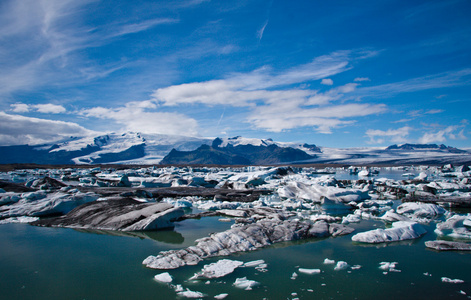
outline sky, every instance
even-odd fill
[[[2,0],[0,4],[0,145],[35,144],[51,143],[72,136],[95,136],[110,132],[135,132],[207,137],[233,137],[270,138],[282,142],[303,142],[328,147],[378,147],[407,143],[435,143],[464,148],[471,148],[471,0],[418,1],[360,0],[356,1],[278,0],[265,1],[253,0],[224,1],[208,0],[141,1],[69,0]]]

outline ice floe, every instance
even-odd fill
[[[339,271],[347,269],[349,266],[349,264],[347,262],[343,261],[338,261],[334,269],[335,271]]]
[[[177,292],[177,295],[188,298],[202,298],[206,296],[206,295],[200,292],[194,291],[192,291],[187,288],[187,289],[183,291]]]
[[[332,259],[325,258],[324,262],[322,263],[327,264],[335,264],[335,260],[330,260]]]
[[[260,285],[260,283],[256,281],[247,279],[246,277],[241,277],[243,278],[237,278],[233,284],[235,287],[247,290],[251,290],[255,287],[259,285]]]
[[[468,225],[471,219],[471,215],[470,214],[466,215],[454,215],[446,220],[446,222],[438,223],[435,231],[436,234],[442,236],[447,236],[458,238],[462,238],[471,239],[471,227]]]
[[[352,236],[352,241],[358,242],[369,243],[378,243],[399,241],[419,238],[427,232],[423,226],[418,223],[414,222],[404,221],[399,221],[392,223],[392,228],[382,229],[377,229],[364,232],[358,233]]]
[[[171,283],[173,280],[172,276],[167,272],[163,272],[165,273],[161,273],[154,276],[154,279],[157,281],[165,283]]]
[[[225,259],[222,259],[215,263],[210,264],[204,266],[202,270],[190,278],[190,280],[194,279],[205,278],[211,279],[214,278],[218,278],[223,277],[233,272],[237,268],[245,264],[241,261]]]
[[[457,284],[462,283],[464,283],[464,280],[458,279],[453,279],[446,277],[441,277],[442,282],[449,283]]]
[[[319,269],[312,269],[300,268],[297,270],[301,273],[312,275],[313,274],[320,274],[321,272],[321,270]]]
[[[396,264],[397,266],[398,262],[380,262],[380,264],[379,268],[384,271],[386,272],[384,273],[391,272],[401,272],[400,270],[396,269]]]

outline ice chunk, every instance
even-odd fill
[[[347,263],[344,261],[338,261],[334,269],[336,271],[344,270],[348,268],[349,267],[348,263]]]
[[[442,282],[451,283],[457,284],[460,283],[464,283],[464,281],[460,279],[452,279],[447,277],[443,277],[441,278]]]
[[[157,281],[165,283],[169,283],[173,281],[173,279],[171,275],[167,272],[163,273],[161,273],[154,276],[154,279]]]
[[[16,223],[30,223],[39,220],[39,218],[37,217],[11,217],[13,218],[9,218],[2,220],[0,220],[0,226],[1,224]]]
[[[188,298],[202,298],[206,296],[204,294],[200,292],[192,291],[187,288],[187,290],[185,291],[178,292],[177,295]]]
[[[215,263],[210,264],[203,267],[202,271],[197,273],[189,279],[208,278],[219,278],[227,275],[231,273],[238,267],[244,264],[243,262],[239,261],[226,259],[222,259]]]
[[[240,288],[247,290],[252,290],[252,288],[258,286],[260,283],[256,281],[252,280],[249,280],[245,277],[241,277],[243,278],[237,278],[234,284],[235,287]]]
[[[322,263],[327,264],[335,264],[335,260],[330,260],[332,259],[325,258],[324,262]]]
[[[313,269],[299,268],[299,272],[312,275],[313,274],[317,274],[321,273],[321,270],[319,269]]]
[[[213,297],[216,299],[224,299],[230,294],[225,293],[220,294]]]
[[[471,244],[467,243],[449,241],[445,241],[437,240],[435,241],[426,241],[425,244],[427,248],[430,248],[441,251],[471,251]]]
[[[391,272],[402,272],[399,270],[395,269],[395,268],[398,263],[396,262],[380,262],[380,264],[379,268],[387,272],[384,273]]]
[[[244,263],[243,267],[255,267],[261,264],[263,264],[266,262],[263,260],[254,260],[256,261],[252,261]]]
[[[435,216],[444,214],[446,211],[445,209],[437,205],[429,203],[408,202],[402,204],[397,207],[397,213],[402,214],[411,215],[415,217],[425,217],[430,218]]]
[[[424,227],[419,224],[415,222],[401,221],[392,223],[393,227],[386,229],[377,229],[359,233],[352,236],[352,241],[358,242],[369,243],[377,243],[399,241],[419,238],[427,232]]]
[[[452,237],[461,238],[466,238],[471,239],[471,230],[469,230],[465,224],[466,224],[470,221],[471,217],[470,215],[465,216],[459,215],[455,215],[442,223],[438,223],[436,228],[435,233],[439,235],[448,235]]]

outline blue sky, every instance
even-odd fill
[[[304,0],[290,1],[220,1],[198,0],[158,1],[37,0],[3,0],[0,4],[0,145],[47,143],[66,137],[130,131],[212,137],[242,136],[311,143],[322,146],[339,147],[381,146],[406,143],[442,143],[458,147],[470,147],[471,69],[471,4],[470,0],[424,1],[325,1]]]

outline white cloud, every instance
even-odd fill
[[[273,132],[280,132],[291,129],[308,126],[313,127],[318,132],[328,134],[332,133],[332,129],[354,123],[356,120],[348,120],[348,118],[361,117],[373,114],[383,113],[386,109],[386,105],[355,104],[335,105],[312,108],[304,108],[293,104],[291,105],[287,103],[279,104],[265,107],[259,107],[249,116],[248,120],[257,128]]]
[[[371,129],[367,130],[366,134],[371,140],[367,143],[374,144],[381,144],[387,141],[394,143],[407,143],[409,134],[412,129],[413,128],[406,126],[396,129],[389,129],[385,131],[381,130],[375,130]]]
[[[50,104],[42,104],[30,105],[21,103],[18,103],[10,105],[12,107],[11,111],[17,113],[24,113],[32,111],[36,111],[41,113],[56,114],[65,113],[66,109],[61,105]]]
[[[387,107],[382,104],[353,104],[333,105],[332,102],[341,99],[345,94],[354,92],[359,84],[351,83],[331,89],[322,93],[306,88],[291,87],[295,84],[300,84],[308,81],[324,79],[324,83],[334,83],[327,77],[350,69],[349,62],[359,55],[353,51],[340,51],[315,58],[312,62],[291,68],[283,72],[275,72],[267,66],[245,74],[237,73],[225,79],[189,83],[171,86],[155,90],[152,95],[152,99],[165,106],[189,105],[193,104],[214,105],[221,105],[237,107],[245,107],[250,111],[246,120],[256,128],[276,132],[302,127],[313,127],[316,131],[330,134],[333,128],[353,123],[356,121],[344,119],[359,117],[385,112]]]
[[[354,79],[354,82],[359,82],[368,81],[372,81],[367,77],[358,77]]]
[[[323,80],[322,78],[321,84],[326,85],[333,85],[333,81],[332,79],[324,78]]]
[[[66,110],[63,106],[59,105],[51,104],[36,104],[38,105],[33,105],[31,106],[39,112],[42,113],[48,113],[57,114],[66,112]]]
[[[464,126],[449,126],[444,129],[438,131],[430,132],[425,133],[419,140],[420,143],[428,144],[431,143],[443,143],[447,141],[447,139],[456,140],[460,139],[461,140],[467,139],[466,138],[464,134]]]
[[[10,115],[0,111],[0,145],[7,145],[35,144],[48,143],[57,141],[70,136],[88,136],[96,133],[75,123],[70,122],[58,121],[43,119],[26,117],[18,115]]]
[[[87,117],[93,117],[101,119],[108,119],[113,120],[117,123],[123,125],[122,131],[131,131],[147,133],[155,133],[170,134],[190,136],[194,136],[198,135],[198,125],[197,121],[182,114],[176,113],[161,112],[153,111],[158,107],[153,101],[143,101],[139,102],[128,102],[125,106],[114,108],[95,107],[90,109],[85,109],[80,114]]]
[[[18,113],[25,113],[30,111],[30,109],[29,105],[21,103],[17,103],[15,104],[11,104],[10,106],[12,107],[12,111]]]

